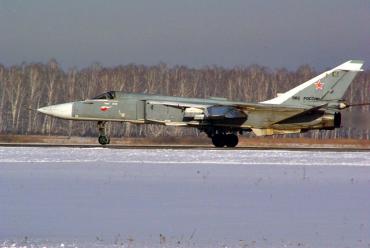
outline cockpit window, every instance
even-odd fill
[[[94,97],[91,99],[115,99],[115,92],[113,91],[109,91]]]

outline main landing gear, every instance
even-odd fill
[[[238,143],[238,136],[235,134],[216,134],[212,136],[212,142],[215,147],[225,147],[223,146],[230,147],[235,147]]]
[[[97,125],[98,125],[99,134],[98,141],[101,145],[106,145],[110,143],[110,137],[106,135],[106,130],[105,126],[106,122],[104,121],[99,121]]]
[[[239,141],[237,133],[238,133],[242,134],[243,130],[233,129],[228,129],[230,130],[222,129],[218,129],[211,127],[207,127],[204,129],[200,129],[201,132],[205,132],[210,139],[211,139],[214,146],[219,148],[224,147],[236,147]]]

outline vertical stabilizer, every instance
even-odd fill
[[[350,60],[338,66],[331,70],[325,72],[292,89],[272,99],[260,103],[271,104],[304,105],[317,106],[329,102],[337,102],[341,100],[349,86],[359,71],[362,71],[363,61],[355,60]]]

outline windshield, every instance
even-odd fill
[[[94,97],[91,99],[115,99],[115,92],[113,91],[109,91]]]

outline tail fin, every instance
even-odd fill
[[[271,104],[304,105],[317,106],[329,102],[336,102],[340,101],[351,83],[359,71],[363,71],[361,68],[364,62],[357,60],[350,60],[338,66],[331,70],[325,72],[292,89],[282,94],[280,94],[275,98],[260,103]]]

